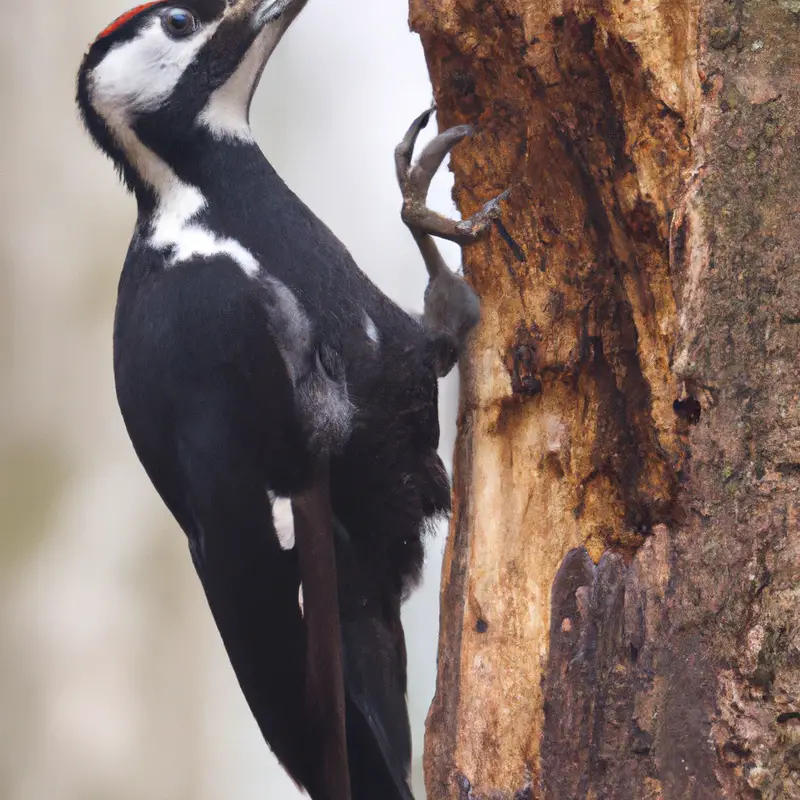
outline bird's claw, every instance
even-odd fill
[[[457,242],[462,245],[474,242],[488,230],[492,222],[500,216],[500,203],[508,197],[509,189],[486,203],[482,209],[469,218],[461,221],[452,220],[428,208],[426,204],[427,194],[432,180],[447,155],[461,141],[475,132],[471,125],[456,126],[441,133],[425,146],[416,163],[412,165],[413,150],[420,132],[427,124],[434,110],[434,105],[416,118],[395,150],[395,160],[398,180],[403,196],[402,219],[415,235],[431,235]]]
[[[499,219],[502,213],[501,203],[509,197],[510,193],[510,188],[486,203],[480,210],[470,217],[457,223],[456,228],[466,241],[475,241],[481,237],[489,228],[495,219]]]
[[[395,147],[395,159],[398,181],[402,189],[404,186],[411,168],[411,161],[415,144],[420,132],[426,127],[430,119],[436,108],[434,104],[417,117],[412,123],[407,132],[399,144]]]

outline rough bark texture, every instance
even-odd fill
[[[526,259],[521,262],[500,235],[467,250],[464,268],[483,299],[483,319],[462,370],[462,405],[456,458],[455,511],[444,564],[438,686],[428,720],[425,765],[429,798],[800,798],[800,399],[798,392],[800,333],[800,4],[794,0],[411,0],[411,26],[422,35],[442,127],[472,122],[479,132],[453,154],[456,199],[465,214],[509,185],[513,191],[503,221]]]

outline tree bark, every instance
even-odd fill
[[[427,725],[425,768],[429,799],[565,798],[800,798],[800,396],[798,392],[800,334],[800,3],[790,0],[411,0],[411,24],[423,39],[442,128],[470,122],[478,132],[452,154],[456,201],[466,215],[506,187],[513,189],[503,221],[520,254],[499,235],[465,250],[465,271],[482,298],[482,321],[463,363],[453,518],[443,566],[438,684]]]

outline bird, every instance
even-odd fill
[[[399,607],[420,579],[425,532],[450,509],[449,478],[438,456],[437,379],[451,371],[480,315],[480,303],[469,283],[446,266],[433,237],[469,244],[488,234],[507,192],[491,199],[472,217],[456,222],[427,208],[425,199],[433,176],[451,149],[474,130],[464,125],[441,132],[412,160],[418,136],[435,109],[417,116],[393,154],[403,200],[401,215],[418,245],[429,277],[421,316],[402,309],[370,282],[341,242],[284,183],[260,149],[248,124],[250,104],[266,62],[308,0],[186,0],[178,4],[158,0],[137,6],[111,22],[90,44],[77,73],[76,103],[90,138],[112,160],[139,211],[118,284],[113,333],[113,363],[117,402],[134,450],[152,484],[186,536],[191,558],[238,682],[265,739],[290,777],[314,800],[414,800],[409,784],[411,741],[406,700],[406,648]]]

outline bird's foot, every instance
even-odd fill
[[[480,210],[470,217],[459,221],[450,219],[428,208],[426,204],[428,191],[432,180],[448,153],[461,141],[475,131],[471,125],[456,126],[439,134],[425,147],[416,163],[412,164],[413,151],[420,132],[428,123],[436,107],[431,107],[416,118],[395,150],[395,161],[398,180],[403,196],[402,219],[416,237],[430,235],[450,240],[462,245],[477,241],[501,214],[500,203],[508,197],[509,190],[490,200]]]

